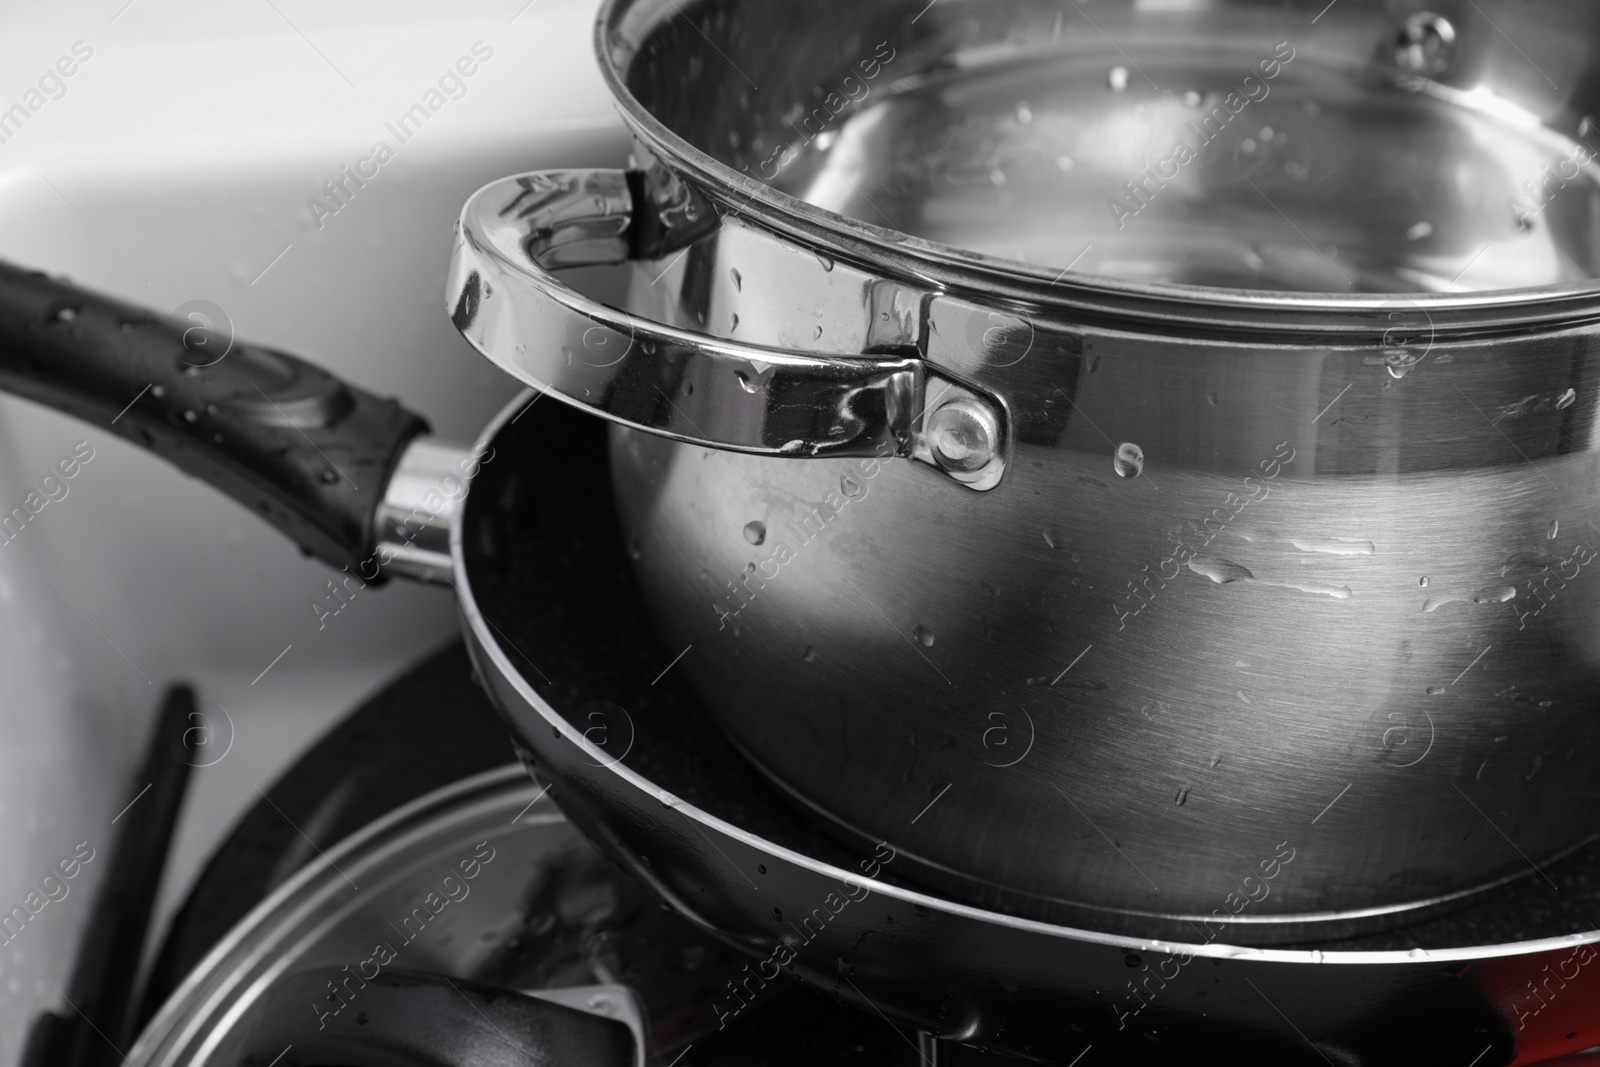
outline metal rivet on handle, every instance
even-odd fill
[[[1448,19],[1431,12],[1414,12],[1403,20],[1396,32],[1394,47],[1395,60],[1404,71],[1421,76],[1432,77],[1443,73],[1454,62],[1456,51],[1456,31]]]
[[[960,473],[968,473],[982,469],[995,458],[999,445],[1000,431],[995,417],[981,405],[969,399],[957,399],[938,408],[927,421],[926,432],[929,447],[935,460],[944,471]]]

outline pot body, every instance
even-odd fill
[[[920,31],[902,5],[876,7],[827,46],[803,34],[785,66],[759,45],[785,36],[731,5],[699,4],[685,18],[769,89],[747,90],[643,2],[610,4],[601,22],[602,56],[634,99],[640,158],[673,171],[718,204],[722,223],[677,262],[638,265],[630,312],[725,339],[827,353],[909,351],[1002,399],[1010,425],[1005,480],[979,494],[904,460],[746,457],[615,428],[614,487],[638,574],[665,638],[729,736],[793,796],[848,833],[892,842],[924,876],[966,901],[1108,927],[1227,917],[1238,939],[1301,936],[1309,923],[1370,923],[1521,875],[1599,832],[1596,698],[1600,653],[1595,417],[1600,393],[1591,275],[1594,191],[1585,159],[1571,196],[1520,220],[1501,196],[1580,139],[1581,102],[1508,71],[1509,55],[1470,8],[1443,29],[1404,5],[1333,13],[1318,30],[1294,4],[1296,60],[1274,52],[1286,29],[1239,4],[1205,14],[1109,13],[1104,26],[1145,74],[1177,70],[1173,41],[1198,32],[1194,56],[1280,55],[1274,99],[1252,102],[1254,122],[1198,146],[1194,173],[1115,209],[1104,175],[1157,161],[1144,140],[1127,151],[1137,107],[1191,106],[1158,87],[1123,107],[1141,73],[1101,67],[1103,137],[1089,137],[1080,94],[1053,110],[1001,86],[877,112],[844,108],[836,131],[792,121],[804,144],[750,131],[789,108],[770,94],[821,85],[886,35],[908,92],[962,63],[936,57],[1005,44],[1006,26],[1053,29],[1076,65],[1106,52],[1080,13],[1050,4],[943,5]],[[1546,117],[1536,135],[1476,137],[1457,105],[1486,83]],[[1554,42],[1543,56],[1569,70],[1588,62],[1593,13],[1557,4],[1526,29]],[[1434,289],[1446,295],[1359,300],[1160,287],[1169,282],[1241,283],[1264,289]],[[1093,284],[935,246],[939,241],[1067,267],[1079,244],[1101,241]],[[805,198],[744,197],[708,182],[706,154]],[[1048,215],[1037,158],[1064,174],[1099,174],[1090,213],[1080,184]],[[670,47],[693,53],[701,111],[674,96],[663,72]],[[1450,292],[1517,283],[1546,286],[1564,305],[1496,294],[1477,301]],[[1277,853],[1297,849],[1293,884],[1265,886]],[[1291,140],[1264,170],[1242,156],[1269,149],[1288,128]],[[1370,198],[1424,181],[1423,203]],[[1228,91],[1195,65],[1201,104]],[[1418,146],[1450,149],[1441,169]],[[990,169],[980,146],[1012,161]]]
[[[733,740],[800,798],[838,821],[970,881],[973,898],[994,902],[993,886],[1059,902],[1155,913],[1248,918],[1388,908],[1426,901],[1517,875],[1596,832],[1593,784],[1600,775],[1594,706],[1600,660],[1593,422],[1600,381],[1590,332],[1457,347],[1450,360],[1395,379],[1364,350],[1287,353],[1082,331],[1082,351],[1048,350],[990,377],[1008,397],[1030,396],[1008,480],[989,494],[970,493],[906,462],[777,460],[721,454],[628,430],[613,431],[616,496],[639,574],[670,646],[695,646],[682,664]],[[1255,903],[1261,869],[1284,841],[1302,850],[1295,888]],[[1117,455],[1130,443],[1145,457],[1137,477]],[[911,821],[938,797],[940,820]]]

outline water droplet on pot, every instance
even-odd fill
[[[1548,539],[1553,540],[1557,537],[1559,530],[1559,520],[1552,520],[1548,528],[1547,535]]]
[[[813,646],[807,645],[802,656],[803,661],[809,663],[816,662],[819,657],[818,653]]]
[[[1493,603],[1505,603],[1515,598],[1517,594],[1515,587],[1509,586],[1491,588],[1483,590],[1473,597],[1473,602],[1478,604]]]
[[[1254,575],[1248,569],[1229,560],[1211,557],[1192,557],[1187,564],[1188,568],[1218,584],[1226,584],[1237,581],[1253,579]]]
[[[1431,222],[1424,220],[1416,223],[1407,229],[1406,236],[1408,240],[1415,241],[1423,239],[1433,234],[1434,228]]]
[[[736,313],[732,313],[730,319],[730,333],[737,330],[740,322],[739,315]]]
[[[1568,388],[1557,401],[1556,406],[1557,410],[1562,410],[1570,406],[1575,402],[1576,396],[1576,390],[1573,388]]]
[[[339,480],[339,476],[333,469],[325,469],[320,474],[320,480],[326,484],[333,484]]]
[[[758,520],[753,520],[745,525],[743,529],[744,537],[750,544],[759,546],[764,543],[767,531],[765,524]]]
[[[1193,90],[1188,90],[1183,95],[1183,103],[1187,106],[1192,108],[1198,106],[1202,100],[1201,94],[1197,91]]]
[[[1043,528],[1043,539],[1049,548],[1059,550],[1069,542],[1059,527],[1048,525]]]
[[[761,389],[760,385],[743,371],[736,372],[736,378],[741,388],[748,393],[755,394],[759,393]]]
[[[823,334],[823,327],[819,325],[814,328],[813,335],[813,340],[819,340]]]
[[[68,306],[57,309],[54,316],[56,321],[61,322],[73,322],[77,317],[79,312],[75,308]]]
[[[1430,585],[1430,579],[1426,576],[1419,577],[1419,586],[1425,588]]]
[[[1177,806],[1181,807],[1186,804],[1190,791],[1190,787],[1184,786],[1176,793],[1174,802]]]
[[[1127,68],[1122,66],[1117,66],[1110,69],[1108,73],[1108,87],[1114,92],[1122,92],[1126,90],[1129,78],[1129,72]]]
[[[1440,686],[1428,686],[1425,691],[1430,695],[1439,695],[1445,693],[1445,688]]]
[[[730,277],[737,292],[742,292],[742,276],[740,272],[737,268],[730,268]]]
[[[1321,950],[1313,949],[1310,954],[1310,962],[1315,963],[1322,963],[1324,958],[1323,952]]]
[[[1114,470],[1120,477],[1127,478],[1136,477],[1141,474],[1144,466],[1145,458],[1142,449],[1136,444],[1129,442],[1124,442],[1117,447],[1114,456]]]
[[[831,272],[835,266],[835,262],[831,257],[819,252],[814,254],[825,272]]]
[[[932,647],[935,642],[935,634],[930,630],[920,624],[913,628],[913,636],[923,645],[927,647]]]

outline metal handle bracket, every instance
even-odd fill
[[[447,290],[453,322],[472,345],[502,369],[533,387],[637,429],[716,449],[785,457],[906,456],[976,490],[997,486],[1004,472],[1010,437],[1005,408],[998,398],[919,358],[860,354],[822,354],[739,343],[648,321],[585,297],[552,276],[559,268],[623,263],[639,248],[632,236],[661,229],[639,219],[628,173],[620,170],[545,171],[505,178],[476,191],[462,211]]]

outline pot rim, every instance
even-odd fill
[[[603,0],[595,23],[594,48],[602,77],[629,129],[677,173],[727,208],[748,212],[765,228],[879,273],[912,278],[934,287],[1025,305],[1045,305],[1091,319],[1115,316],[1121,326],[1189,333],[1295,333],[1295,342],[1309,341],[1308,333],[1361,339],[1370,346],[1374,334],[1392,330],[1396,313],[1425,317],[1430,341],[1447,331],[1453,339],[1500,334],[1537,327],[1556,328],[1589,325],[1600,319],[1600,277],[1554,285],[1449,293],[1415,292],[1369,293],[1293,292],[1152,282],[1053,268],[971,251],[846,217],[774,188],[727,165],[681,137],[656,118],[627,88],[624,71],[636,52],[623,33],[623,24],[657,26],[664,11],[690,17],[674,0]]]

